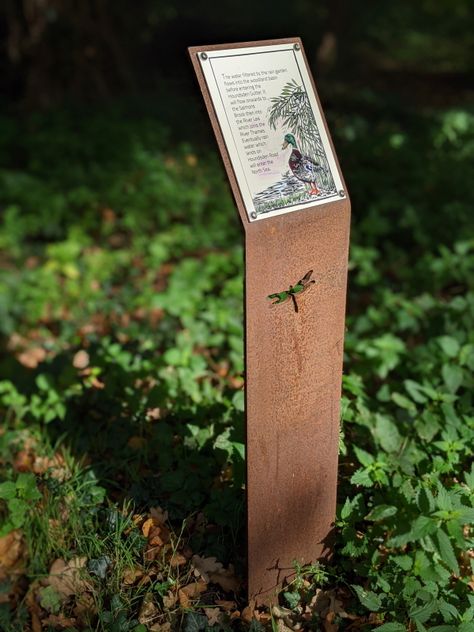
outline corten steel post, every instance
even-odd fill
[[[203,51],[294,42],[302,46],[300,38],[217,46],[191,47],[189,51],[205,101],[245,231],[245,303],[247,508],[248,512],[248,596],[260,602],[270,602],[285,578],[293,574],[293,560],[306,563],[327,557],[331,551],[331,534],[335,515],[339,430],[339,408],[341,385],[350,211],[350,203],[348,198],[250,223],[197,55]],[[286,289],[312,268],[315,281],[310,290],[298,297],[299,312],[295,312],[290,301],[282,305],[271,306],[267,298],[270,293]]]

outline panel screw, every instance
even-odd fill
[[[339,192],[339,196],[342,197],[346,196],[345,195],[345,191],[344,190],[340,190]]]
[[[254,210],[254,212],[250,212],[252,213],[250,214],[252,219],[256,219],[257,218],[257,214]]]
[[[201,59],[203,60],[207,60],[208,56],[207,53],[203,52],[200,55]]]
[[[300,51],[300,45],[297,43],[295,43],[294,46],[294,50],[298,51],[299,49]]]

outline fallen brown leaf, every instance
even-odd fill
[[[167,522],[169,515],[168,516],[168,511],[164,510],[160,507],[155,507],[150,509],[150,513],[151,517],[155,520],[157,524],[159,523],[163,524]]]
[[[291,628],[287,626],[283,620],[284,619],[277,619],[277,628],[278,632],[293,632]]]
[[[218,608],[204,608],[204,613],[206,616],[208,620],[209,625],[212,626],[217,625],[222,623],[222,614]]]
[[[145,437],[137,436],[133,436],[128,440],[127,445],[133,450],[139,450],[143,449],[147,442],[146,438]]]
[[[138,619],[141,624],[145,625],[149,628],[153,622],[159,615],[159,611],[157,606],[153,600],[153,596],[148,592],[142,603],[139,613]]]
[[[68,468],[64,457],[60,452],[56,452],[53,457],[46,457],[36,456],[33,465],[33,471],[37,474],[43,474],[48,471],[50,476],[61,482],[69,478],[71,474]]]
[[[178,597],[176,593],[172,591],[168,591],[168,593],[167,594],[163,596],[163,604],[166,609],[169,610],[174,607],[178,598]]]
[[[217,584],[226,592],[238,592],[241,582],[235,575],[233,566],[229,563],[229,568],[220,570],[216,572],[210,572],[209,575],[210,582]]]
[[[282,619],[291,615],[292,611],[289,609],[281,606],[275,605],[272,608],[272,615],[278,619]]]
[[[148,627],[148,631],[151,632],[171,632],[171,624],[170,622],[166,622],[160,623],[157,622]]]
[[[97,613],[97,608],[96,603],[92,594],[88,592],[84,592],[76,597],[75,601],[75,605],[73,613],[80,623],[84,625],[89,624],[91,620]]]
[[[68,618],[62,615],[58,615],[50,614],[48,617],[42,620],[43,627],[51,626],[55,629],[57,628],[61,629],[72,628],[76,625],[76,618]]]
[[[91,584],[82,577],[84,567],[87,561],[86,557],[76,557],[67,562],[61,558],[54,561],[50,568],[49,576],[43,581],[44,585],[50,585],[58,594],[63,600],[72,595],[77,595],[91,589]]]
[[[159,420],[161,417],[161,409],[159,408],[151,408],[153,409],[148,409],[146,413],[146,418],[150,421]]]
[[[324,632],[338,632],[339,628],[339,626],[335,623],[334,622],[336,616],[336,612],[330,611],[326,616],[323,622]]]
[[[142,532],[144,536],[148,538],[149,533],[151,529],[154,525],[154,521],[153,518],[146,519],[142,526]]]
[[[210,579],[210,573],[219,572],[223,570],[223,564],[217,561],[217,557],[211,557],[205,558],[198,555],[193,555],[192,560],[192,564],[194,568],[197,573],[195,572],[196,575],[200,575],[205,581],[209,583]]]
[[[78,350],[74,356],[73,361],[73,367],[82,370],[88,367],[90,360],[89,354],[84,350]]]
[[[170,565],[176,567],[182,566],[183,565],[187,563],[187,558],[183,555],[180,553],[176,552],[171,555],[171,556],[169,560]]]
[[[21,574],[26,556],[26,550],[22,532],[17,529],[0,538],[0,582],[5,581],[9,576]]]
[[[17,360],[24,366],[28,368],[35,369],[39,364],[45,360],[47,354],[45,350],[41,347],[30,347],[21,353],[17,355]]]
[[[183,608],[189,608],[191,604],[191,601],[199,597],[207,588],[207,583],[203,581],[197,581],[199,582],[194,582],[178,590],[178,596],[180,604]]]
[[[142,570],[138,568],[125,568],[122,578],[123,584],[129,586],[133,585],[137,579],[141,578],[144,574]]]
[[[32,632],[41,632],[42,628],[40,616],[42,614],[40,606],[37,599],[37,591],[40,586],[40,582],[37,580],[31,583],[25,599],[27,605],[31,620],[31,624]]]
[[[253,599],[242,611],[242,612],[241,616],[244,621],[250,624],[253,618],[256,618],[254,612],[255,614],[255,602]]]
[[[29,450],[21,450],[17,452],[14,458],[13,466],[15,470],[21,472],[25,472],[32,471],[34,462],[34,454]]]

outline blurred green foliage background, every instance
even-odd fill
[[[186,46],[300,35],[304,42],[352,200],[353,216],[342,411],[340,481],[335,560],[325,569],[303,569],[280,598],[295,622],[310,608],[309,629],[320,629],[324,619],[309,607],[318,589],[331,590],[360,623],[359,629],[469,631],[474,624],[474,603],[471,586],[474,507],[472,374],[474,367],[474,214],[474,6],[468,0],[408,2],[235,2],[172,3],[93,0],[6,0],[0,9],[2,96],[0,100],[0,431],[0,537],[21,529],[26,549],[20,584],[17,572],[5,577],[0,608],[2,630],[27,630],[35,615],[53,629],[54,616],[69,617],[70,629],[153,630],[143,610],[153,604],[153,624],[194,631],[211,626],[201,606],[231,597],[242,610],[246,593],[215,584],[187,607],[162,600],[188,583],[192,567],[173,568],[166,546],[158,558],[148,558],[146,539],[131,517],[159,505],[168,511],[175,550],[215,557],[244,576],[242,284],[242,232],[186,51]],[[47,575],[53,560],[88,559],[89,588],[96,607],[77,615],[77,603],[34,581]],[[224,613],[216,630],[248,629],[248,622]],[[152,578],[145,586],[124,582],[124,571],[131,566]],[[338,612],[336,622],[342,631],[352,622]],[[270,629],[264,621],[253,620],[251,630]]]

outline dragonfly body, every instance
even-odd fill
[[[266,298],[273,299],[277,299],[272,302],[272,305],[280,304],[285,302],[291,298],[296,314],[299,310],[296,295],[300,294],[307,290],[311,285],[315,283],[315,280],[311,278],[313,270],[309,270],[295,285],[290,285],[288,290],[271,294]]]

